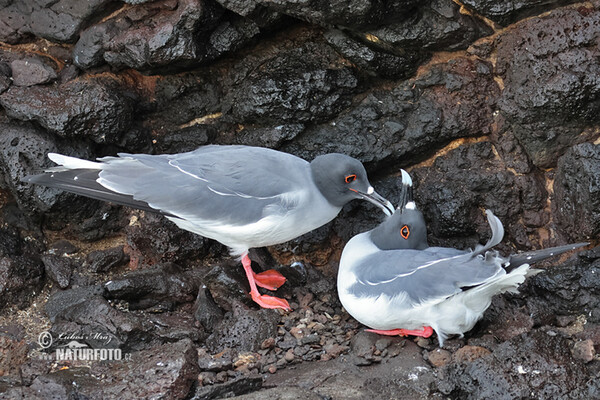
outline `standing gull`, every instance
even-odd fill
[[[371,332],[387,335],[411,335],[429,337],[435,330],[441,347],[448,335],[457,334],[461,336],[472,328],[490,305],[493,295],[509,291],[514,292],[527,276],[541,271],[530,269],[530,264],[589,244],[579,243],[502,257],[490,249],[500,243],[504,234],[502,223],[488,209],[486,213],[492,232],[492,238],[483,246],[479,245],[472,251],[438,247],[428,247],[425,220],[412,199],[412,182],[407,172],[403,171],[403,193],[400,206],[393,215],[375,229],[355,236],[346,244],[341,257],[337,285],[341,302],[348,313],[360,322],[369,327]]]
[[[266,148],[210,145],[186,153],[157,155],[119,153],[117,157],[105,157],[93,162],[50,152],[47,156],[58,165],[42,174],[25,177],[23,181],[61,189],[85,196],[163,214],[181,228],[218,241],[230,247],[232,255],[240,256],[250,286],[252,299],[262,307],[291,309],[285,299],[260,294],[256,286],[275,291],[286,279],[274,269],[257,274],[252,271],[248,252],[250,248],[274,245],[288,241],[319,227],[332,220],[346,203],[354,199],[363,199],[373,203],[390,216],[394,211],[391,203],[376,193],[369,182],[363,165],[352,157],[335,153],[318,156],[310,163],[296,156]]]

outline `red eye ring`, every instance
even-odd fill
[[[352,174],[350,175],[349,175],[345,177],[345,181],[346,183],[350,183],[356,180],[357,177],[356,174]]]
[[[410,230],[408,226],[406,225],[405,225],[401,228],[400,232],[401,236],[405,239],[409,239],[408,238],[410,235]]]

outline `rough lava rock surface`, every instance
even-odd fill
[[[0,0],[0,398],[140,399],[298,399],[427,399],[600,398],[600,72],[600,3],[563,0],[298,1],[262,0],[105,0],[83,1]],[[120,153],[178,153],[207,144],[240,144],[270,147],[309,159],[327,152],[342,152],[363,160],[376,190],[396,204],[400,194],[400,168],[408,169],[414,180],[416,201],[425,214],[430,244],[468,249],[486,241],[491,234],[483,211],[490,208],[505,225],[505,238],[497,248],[502,255],[585,240],[591,243],[585,250],[543,263],[541,273],[527,280],[518,293],[497,296],[484,316],[464,338],[450,338],[440,350],[437,339],[385,337],[369,333],[343,309],[335,291],[337,267],[343,246],[351,237],[380,223],[384,217],[372,204],[350,202],[333,222],[290,242],[250,252],[256,272],[274,268],[289,278],[275,294],[290,301],[292,312],[261,310],[251,301],[242,268],[222,244],[181,230],[160,215],[96,201],[21,182],[23,177],[53,166],[46,153],[55,152],[90,159]],[[120,352],[116,360],[57,359],[57,351],[102,351]]]

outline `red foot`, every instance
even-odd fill
[[[266,281],[269,283],[273,283],[273,273],[271,271],[266,271],[260,274],[255,274],[251,268],[251,261],[246,253],[242,257],[242,262],[250,287],[250,294],[253,300],[262,307],[273,309],[280,308],[286,310],[292,310],[287,300],[267,295],[262,295],[258,292],[257,285],[258,283],[256,277],[258,277],[262,284]],[[275,278],[276,283],[280,282],[282,277],[285,283],[285,279],[282,275],[280,278]],[[281,275],[275,271],[273,271],[277,274]],[[280,285],[276,287],[282,286]]]
[[[409,330],[403,329],[385,330],[381,330],[367,329],[364,331],[376,333],[381,335],[394,336],[398,335],[401,336],[406,336],[410,335],[414,336],[418,336],[426,338],[430,337],[433,333],[433,329],[429,326],[425,326],[422,330]]]
[[[272,270],[265,271],[258,274],[254,273],[254,278],[257,286],[270,290],[275,290],[281,286],[286,282],[286,278],[282,274],[275,270],[271,269]]]
[[[291,308],[287,300],[267,295],[262,295],[257,292],[255,293],[250,292],[251,296],[253,300],[263,308],[276,309],[280,308],[291,312]]]

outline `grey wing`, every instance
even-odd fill
[[[358,281],[350,290],[359,295],[374,297],[384,294],[391,297],[401,296],[405,294],[411,303],[417,304],[433,300],[446,298],[462,291],[464,287],[480,285],[498,274],[505,273],[498,263],[486,262],[484,257],[480,256],[473,258],[472,253],[459,250],[442,248],[430,248],[426,250],[395,250],[379,252],[367,257],[361,261],[355,272]]]
[[[136,200],[144,201],[152,207],[182,218],[210,221],[218,220],[222,223],[246,224],[262,219],[267,208],[272,213],[284,213],[294,205],[303,179],[307,178],[308,162],[291,155],[267,149],[238,146],[206,146],[192,152],[173,155],[143,155],[121,154],[117,157],[109,157],[99,160],[104,162],[98,183],[109,189],[121,193],[131,195]]]

